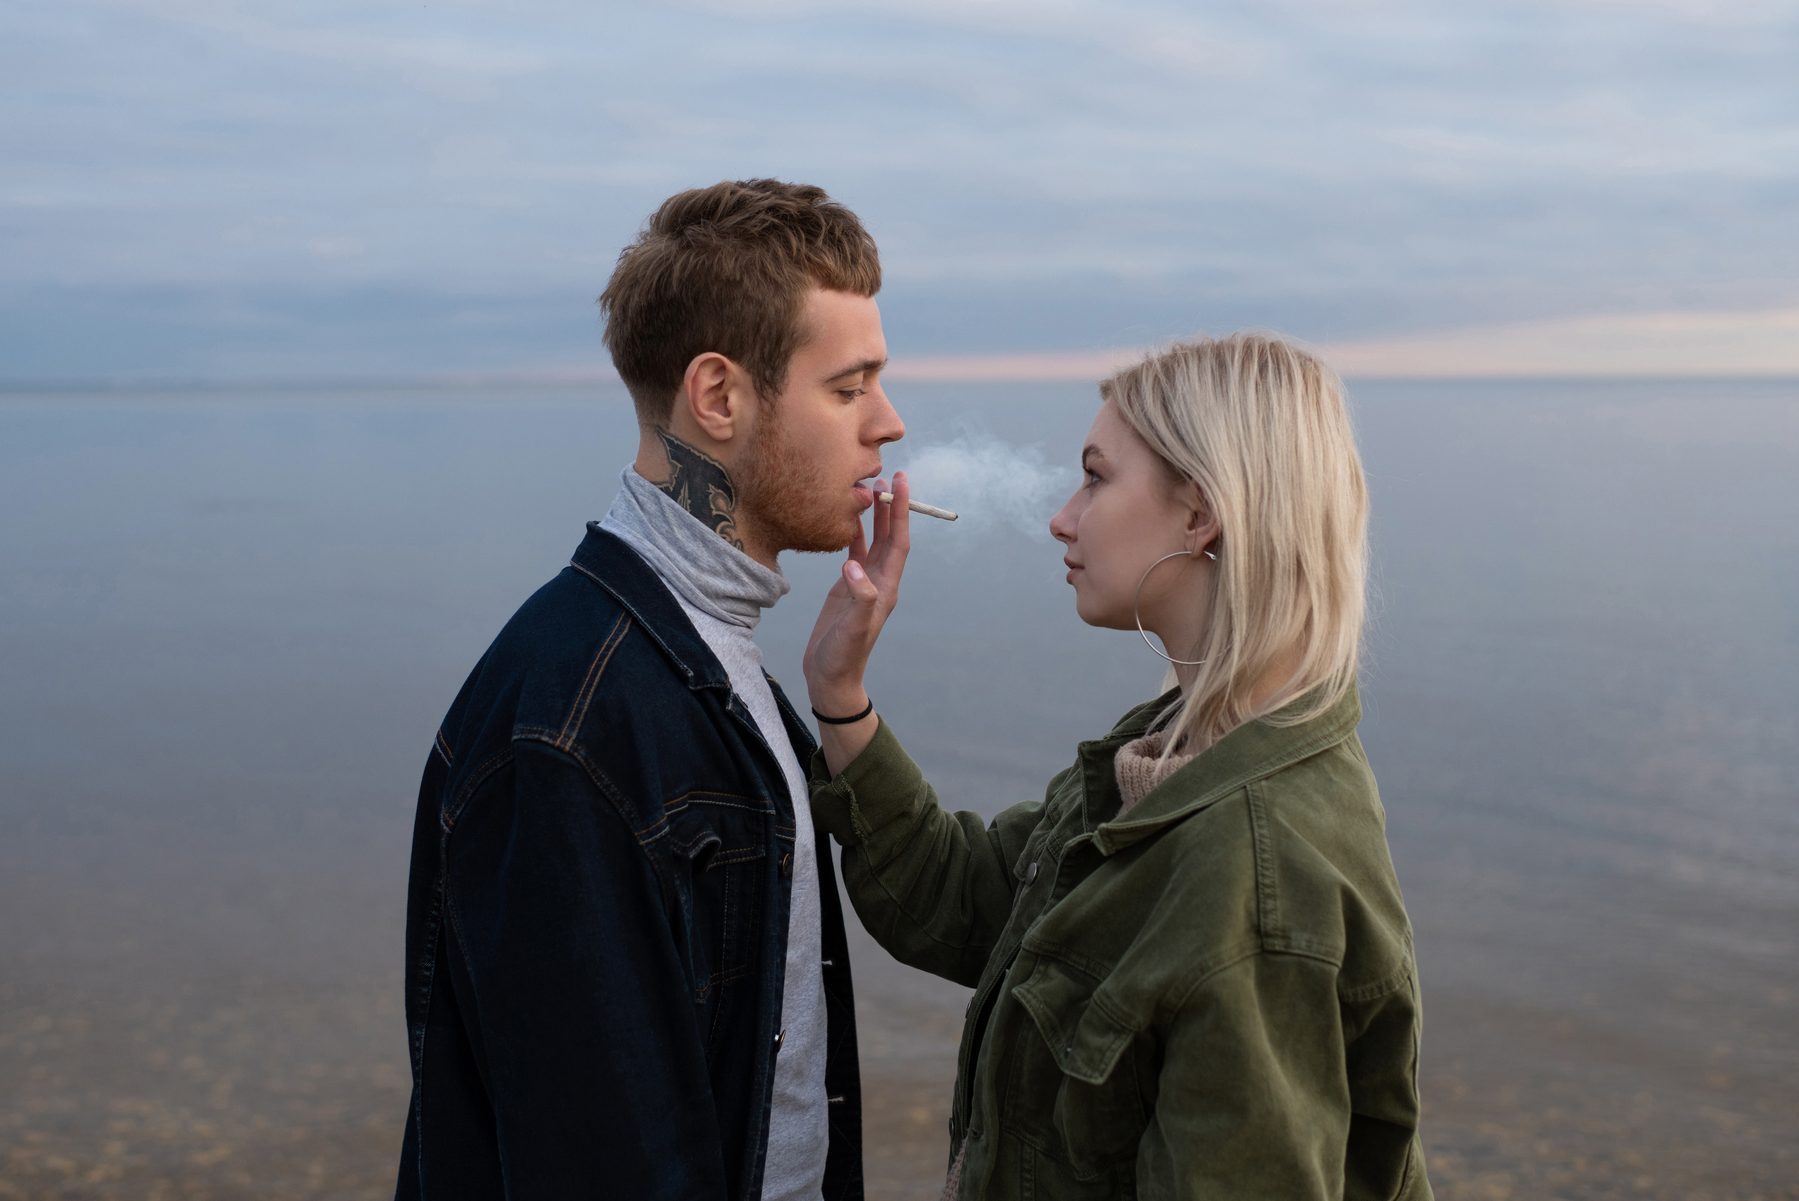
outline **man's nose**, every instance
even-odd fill
[[[870,429],[870,441],[877,445],[900,440],[905,436],[905,426],[896,409],[883,389],[878,392],[878,405]]]

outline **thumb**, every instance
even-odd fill
[[[859,604],[872,604],[879,599],[879,589],[868,577],[861,564],[852,560],[844,564],[843,577],[853,599]]]

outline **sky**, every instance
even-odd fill
[[[0,382],[585,379],[608,372],[595,301],[620,250],[663,197],[688,186],[761,175],[819,183],[859,213],[881,246],[886,282],[880,297],[895,375],[917,378],[1082,378],[1171,338],[1248,327],[1278,330],[1324,349],[1347,374],[1799,374],[1799,0],[1468,0],[1459,4],[1276,0],[1205,5],[1033,0],[771,0],[673,4],[152,0],[12,0],[0,21]]]

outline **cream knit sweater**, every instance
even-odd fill
[[[1121,815],[1137,803],[1154,787],[1198,756],[1197,752],[1172,755],[1165,764],[1158,761],[1163,749],[1164,737],[1163,733],[1151,733],[1124,745],[1117,753],[1115,760],[1115,772],[1121,796]]]

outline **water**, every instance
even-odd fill
[[[441,712],[492,633],[606,509],[634,434],[622,395],[565,391],[0,396],[0,930],[0,1197],[379,1197],[390,1191],[407,1083],[399,988],[405,864],[417,776]],[[1440,1197],[1799,1197],[1799,750],[1793,735],[1799,675],[1799,384],[1641,382],[1366,384],[1351,393],[1374,496],[1376,588],[1363,726],[1417,932],[1426,997],[1425,1132]],[[1076,617],[1042,519],[917,522],[905,598],[876,655],[870,690],[949,803],[988,812],[1038,794],[1072,749],[1160,685],[1158,663],[1134,636],[1088,630]],[[865,941],[858,956],[873,1198],[929,1196],[940,1177],[961,990],[893,965]],[[1044,455],[1071,488],[1090,387],[917,385],[895,391],[911,432],[886,462],[904,467],[907,448],[998,438]],[[834,559],[789,558],[794,593],[765,622],[770,668],[797,688],[799,653]]]

